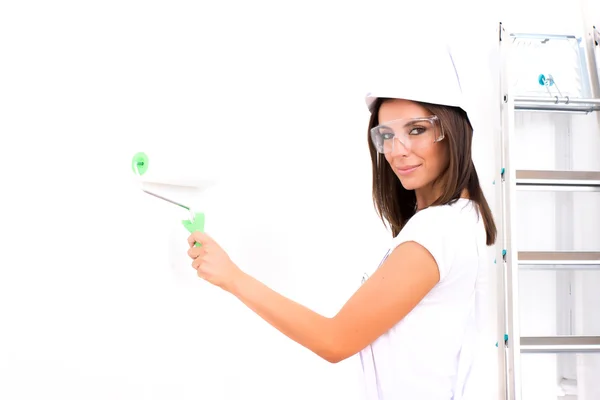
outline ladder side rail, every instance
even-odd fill
[[[584,27],[582,46],[585,52],[585,60],[587,63],[586,67],[589,75],[591,94],[596,99],[600,100],[600,49],[596,43],[596,40],[600,39],[597,29],[600,21],[593,21],[594,17],[590,9],[590,0],[579,0],[579,6],[581,11],[582,23]]]
[[[511,159],[511,148],[514,136],[515,124],[514,116],[515,108],[513,93],[510,82],[511,70],[511,45],[509,36],[505,30],[501,38],[509,39],[500,41],[501,64],[501,91],[502,95],[501,104],[502,125],[501,134],[501,179],[502,201],[502,240],[503,245],[502,254],[502,266],[504,270],[505,318],[505,335],[504,339],[506,363],[507,400],[521,400],[521,376],[518,287],[518,264],[516,243],[517,239],[515,230],[516,222],[516,172]]]
[[[497,48],[499,65],[498,72],[498,92],[499,100],[498,127],[495,133],[495,172],[494,177],[495,195],[495,208],[496,212],[495,219],[497,230],[497,238],[495,246],[495,258],[494,262],[497,287],[497,338],[498,382],[498,400],[508,400],[509,377],[505,341],[505,337],[507,322],[506,297],[506,279],[503,259],[504,239],[504,216],[502,175],[501,171],[503,163],[503,133],[504,125],[503,102],[505,74],[506,65],[504,58],[503,45],[502,41],[506,39],[502,22],[500,22],[498,28],[499,43]]]
[[[515,129],[515,121],[514,100],[510,86],[507,91],[508,95],[504,110],[506,114],[506,124],[504,140],[504,145],[506,150],[504,160],[504,172],[503,187],[504,191],[505,229],[504,263],[507,277],[507,290],[508,296],[507,300],[508,318],[507,332],[508,338],[507,344],[509,364],[512,368],[512,385],[513,397],[509,400],[521,400],[521,372],[520,349],[520,335],[519,280],[518,245],[518,236],[516,230],[517,213],[516,184],[516,172],[511,150],[514,141]]]

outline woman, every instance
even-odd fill
[[[399,98],[370,97],[367,102],[372,113],[368,131],[373,170],[373,196],[378,213],[391,229],[394,238],[390,250],[379,267],[333,318],[324,317],[280,295],[239,269],[222,248],[208,235],[197,232],[189,237],[189,255],[199,276],[233,294],[275,328],[331,363],[336,363],[359,353],[365,374],[367,395],[371,399],[449,400],[461,398],[473,359],[473,338],[476,333],[475,298],[478,271],[485,266],[485,247],[495,242],[496,230],[491,211],[483,195],[471,156],[472,127],[464,110],[453,105],[431,104]]]

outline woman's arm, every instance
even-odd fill
[[[281,295],[249,275],[241,273],[235,281],[230,292],[262,318],[281,332],[293,340],[307,348],[328,361],[335,362],[334,346],[332,333],[333,319],[325,317]]]
[[[406,242],[397,247],[371,277],[359,289],[333,318],[327,318],[279,294],[245,273],[240,272],[227,289],[247,306],[271,325],[290,338],[330,362],[337,363],[355,354],[370,344],[404,318],[439,281],[439,270],[433,257],[425,248],[414,242]]]

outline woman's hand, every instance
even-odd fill
[[[227,253],[220,247],[218,243],[205,233],[195,232],[189,236],[188,241],[190,248],[187,254],[193,259],[192,266],[197,271],[197,275],[203,279],[231,293],[235,281],[243,275],[242,271],[238,267],[229,257]],[[195,247],[196,241],[202,245]]]

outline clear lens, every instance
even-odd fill
[[[371,129],[371,139],[378,152],[384,154],[391,153],[400,142],[406,149],[413,150],[426,147],[438,141],[442,140],[444,136],[440,128],[438,120],[436,116],[419,118],[401,119],[390,121],[379,125]]]

